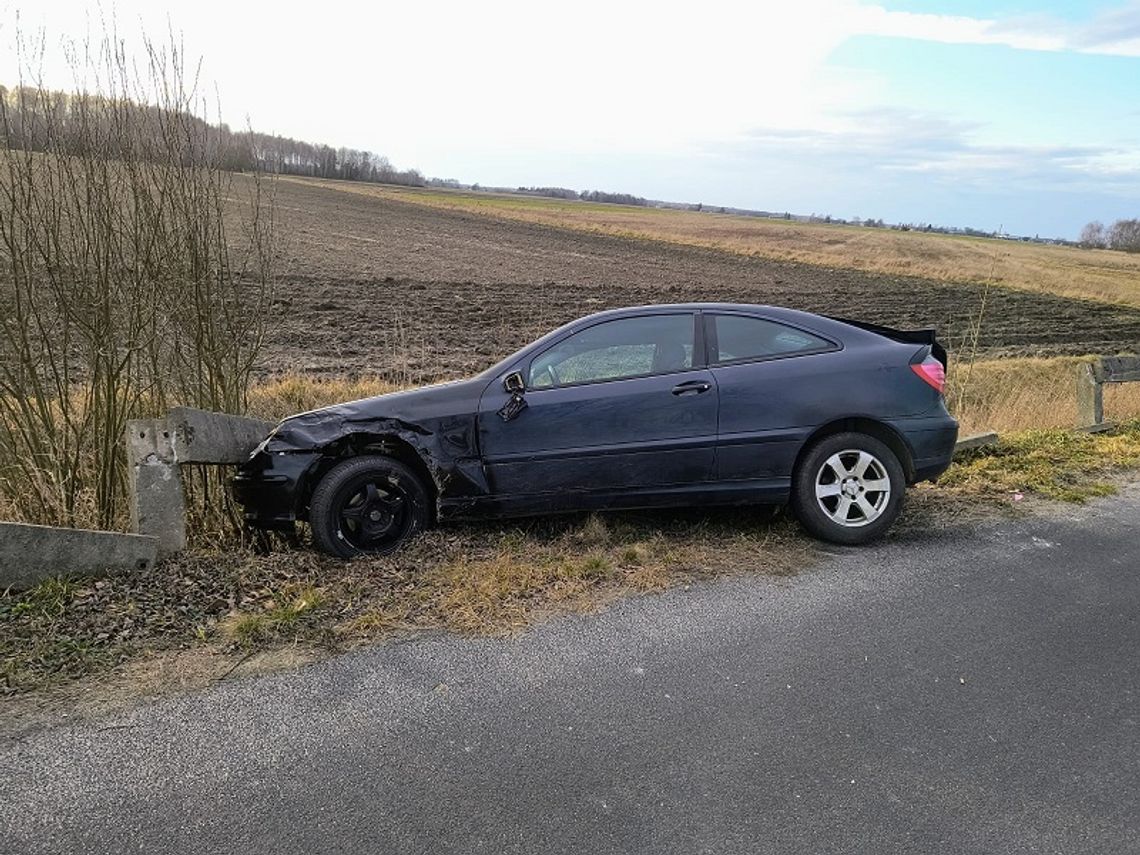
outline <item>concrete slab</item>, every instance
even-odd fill
[[[234,464],[244,462],[252,451],[272,430],[274,424],[255,419],[212,412],[186,407],[179,407],[171,410],[167,421],[171,429],[175,459],[180,463]]]
[[[1091,434],[1106,433],[1112,431],[1117,426],[1112,422],[1100,422],[1102,423],[1088,425],[1077,429],[1077,432]]]
[[[968,436],[961,439],[956,443],[955,449],[955,453],[996,444],[999,440],[998,434],[993,432],[987,432]]]
[[[4,522],[0,526],[0,589],[8,588],[21,589],[29,587],[52,576],[150,569],[157,559],[158,541],[155,537],[101,531],[83,530]]]

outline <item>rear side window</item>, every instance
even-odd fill
[[[830,341],[802,330],[769,320],[748,316],[726,315],[714,315],[716,350],[714,361],[718,363],[821,351],[834,349],[835,345]]]

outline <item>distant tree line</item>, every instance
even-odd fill
[[[568,188],[556,187],[520,187],[513,191],[518,194],[539,196],[570,200],[577,200],[625,205],[642,206],[649,206],[649,201],[645,198],[626,193],[587,190],[579,192]]]
[[[92,121],[123,123],[128,117],[135,137],[130,154],[134,155],[150,146],[156,153],[164,149],[163,131],[171,126],[166,109],[98,95],[51,92],[23,87],[7,88],[0,85],[0,109],[4,114],[4,137],[0,142],[2,148],[41,152],[51,150],[81,157],[89,156],[90,139],[114,137],[89,126]],[[211,160],[230,172],[259,171],[292,175],[419,186],[427,183],[419,170],[397,170],[386,157],[367,151],[312,143],[253,131],[232,131],[225,123],[212,124],[187,112],[179,117],[179,125],[187,135],[187,144],[203,151]],[[99,156],[122,158],[129,152],[103,149]]]
[[[580,198],[584,201],[637,206],[649,206],[648,199],[625,193],[615,193],[614,192],[596,191],[584,191],[580,194]]]
[[[576,200],[580,198],[580,194],[576,191],[571,189],[558,187],[526,187],[520,186],[514,192],[524,195],[538,196],[570,200]]]
[[[1140,252],[1140,219],[1120,219],[1108,227],[1098,221],[1089,222],[1082,230],[1080,238],[1080,244],[1088,248],[1107,248],[1131,252]]]
[[[243,170],[256,166],[261,170],[282,174],[414,186],[426,186],[425,177],[416,169],[397,170],[386,157],[369,151],[310,143],[290,138],[249,131],[235,134],[235,168]]]

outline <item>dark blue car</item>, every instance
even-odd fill
[[[929,330],[903,331],[773,307],[726,304],[684,304],[629,308],[593,314],[557,329],[473,378],[338,405],[285,419],[240,468],[233,485],[251,525],[287,529],[306,519],[321,550],[343,557],[392,551],[421,528],[448,519],[531,515],[575,510],[790,502],[804,527],[818,537],[843,544],[865,543],[886,531],[900,511],[905,486],[940,475],[950,462],[958,430],[942,399],[947,355]]]

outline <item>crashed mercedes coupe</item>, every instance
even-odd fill
[[[318,548],[341,557],[393,551],[420,529],[447,520],[601,509],[790,503],[803,526],[815,536],[838,543],[859,544],[881,535],[899,514],[906,485],[935,478],[949,466],[958,429],[943,401],[946,354],[930,330],[904,331],[774,307],[728,304],[685,304],[628,308],[592,314],[553,331],[470,379],[389,394],[292,416],[282,421],[241,466],[232,484],[250,525],[283,530],[307,520]]]

